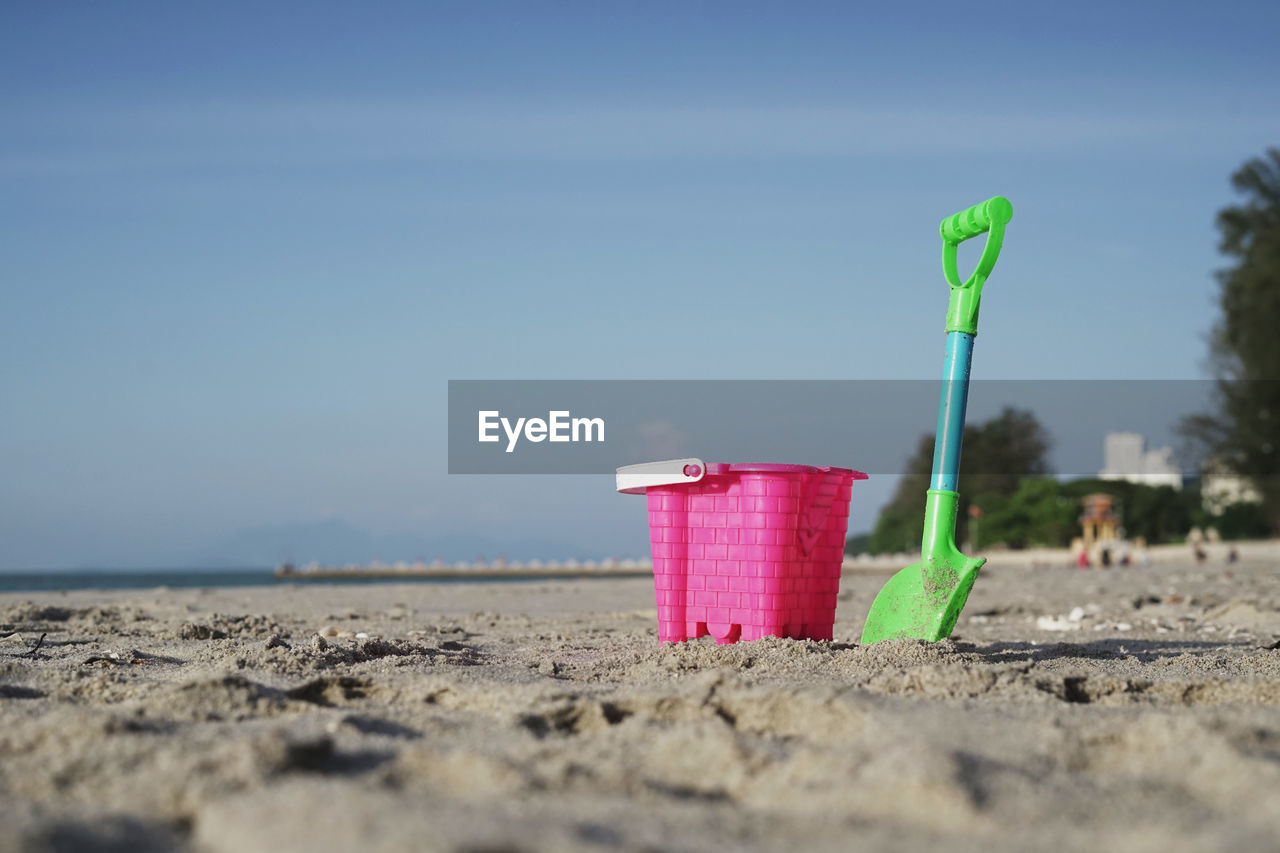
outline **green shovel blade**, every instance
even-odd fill
[[[934,642],[949,637],[967,600],[985,558],[975,558],[964,555],[955,544],[954,534],[960,496],[954,491],[931,489],[927,494],[921,561],[897,572],[882,588],[873,602],[865,623],[861,643],[868,644],[888,639],[913,638]]]
[[[957,552],[954,559],[929,559],[900,570],[883,586],[873,603],[865,623],[861,643],[868,644],[888,639],[913,638],[935,642],[950,636],[985,560],[963,556]]]

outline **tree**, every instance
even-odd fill
[[[844,551],[846,556],[857,556],[867,552],[870,538],[869,532],[852,536],[847,539]]]
[[[1163,543],[1183,538],[1197,518],[1200,502],[1199,489],[1191,488],[1179,491],[1170,487],[1092,478],[1061,482],[1049,477],[1025,477],[1012,495],[979,494],[973,500],[985,513],[973,537],[977,548],[1000,544],[1016,548],[1030,546],[1063,547],[1082,532],[1079,522],[1084,496],[1099,492],[1109,494],[1115,499],[1125,536],[1130,539],[1141,537],[1151,544]],[[1234,539],[1248,534],[1250,518],[1247,512],[1236,512],[1231,515],[1229,529]]]
[[[920,548],[923,531],[923,515],[932,464],[934,438],[923,435],[915,451],[907,461],[905,469],[892,498],[882,509],[868,541],[868,551],[873,554],[911,551]]]
[[[1183,421],[1182,430],[1192,443],[1237,475],[1250,479],[1263,497],[1263,506],[1274,532],[1280,532],[1280,334],[1276,334],[1280,324],[1280,148],[1270,148],[1263,157],[1248,160],[1231,178],[1232,186],[1245,197],[1242,203],[1226,207],[1218,214],[1219,248],[1234,264],[1218,272],[1220,317],[1210,335],[1210,365],[1215,381],[1215,412],[1194,416]]]
[[[1057,481],[1048,476],[1025,477],[1012,495],[989,493],[978,495],[973,501],[984,510],[981,523],[973,535],[974,545],[979,548],[997,544],[1004,544],[1014,548],[1033,546],[1057,547],[1065,544],[1078,529],[1079,501],[1063,496]]]
[[[1046,457],[1050,444],[1049,435],[1031,412],[1006,406],[998,416],[982,424],[966,426],[958,487],[962,495],[957,526],[957,541],[965,541],[970,495],[979,494],[1013,495],[1024,476],[1047,476],[1050,472]],[[894,496],[881,512],[867,546],[871,553],[910,551],[920,547],[923,530],[923,512],[931,474],[935,439],[927,435],[922,437],[907,464]]]
[[[1227,506],[1220,515],[1212,522],[1224,540],[1253,539],[1266,537],[1269,525],[1262,506],[1252,502],[1242,502]]]

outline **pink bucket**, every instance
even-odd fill
[[[773,464],[703,464],[698,459],[686,459],[624,467],[618,471],[618,491],[647,494],[660,642],[679,642],[710,634],[721,644],[772,636],[831,641],[848,521],[852,482],[868,476],[851,469]]]

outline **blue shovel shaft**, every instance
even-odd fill
[[[966,413],[974,335],[963,332],[954,331],[947,333],[943,383],[941,391],[931,488],[936,490],[957,491],[958,478]]]

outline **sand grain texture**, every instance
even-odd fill
[[[1184,564],[1096,571],[999,567],[981,577],[953,640],[933,645],[904,640],[860,648],[854,641],[883,574],[846,576],[834,644],[768,640],[720,647],[704,642],[658,648],[651,586],[635,580],[449,585],[300,586],[220,590],[109,592],[0,596],[0,668],[0,850],[382,851],[918,849],[1123,850],[1277,849],[1280,837],[1280,647],[1280,566],[1259,559],[1230,566]]]

